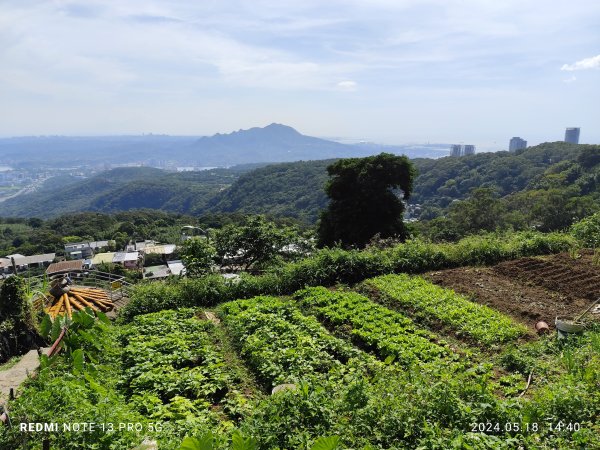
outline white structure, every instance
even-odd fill
[[[475,145],[465,145],[453,144],[450,149],[450,156],[455,157],[466,156],[475,154]]]
[[[111,242],[113,243],[115,242],[106,240],[104,241],[99,241],[79,242],[66,244],[64,245],[65,253],[71,259],[82,259],[91,258],[94,256],[94,252],[102,248],[105,248],[109,246]]]

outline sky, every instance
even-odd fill
[[[344,139],[360,139],[389,144],[418,143],[474,143],[482,150],[506,148],[511,136],[520,136],[532,144],[563,139],[565,127],[580,126],[582,143],[600,143],[600,3],[596,0],[333,0],[206,0],[200,1],[178,0],[0,0],[0,136],[141,134],[210,135],[278,122],[291,126],[306,135]]]

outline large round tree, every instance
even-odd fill
[[[318,232],[320,246],[330,246],[339,242],[345,246],[363,247],[376,233],[383,237],[397,236],[402,239],[407,237],[402,219],[404,208],[401,198],[408,199],[411,193],[416,172],[406,156],[399,156],[387,153],[382,153],[378,155],[362,158],[350,158],[338,160],[327,168],[330,178],[325,189],[331,200],[327,210],[322,212]]]

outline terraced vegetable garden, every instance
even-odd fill
[[[222,352],[216,346],[211,334],[215,326],[212,322],[195,317],[195,311],[190,308],[176,311],[167,311],[138,317],[120,333],[120,338],[123,348],[121,356],[123,369],[122,380],[123,390],[134,406],[141,412],[152,417],[162,417],[185,418],[189,415],[193,416],[195,421],[219,423],[218,411],[225,410],[227,403],[235,402],[240,394],[234,374],[226,366]]]
[[[600,448],[600,326],[591,325],[585,334],[558,341],[554,334],[535,336],[527,316],[481,304],[486,285],[469,288],[468,275],[483,268],[464,268],[460,293],[432,283],[451,280],[442,270],[422,277],[402,274],[375,277],[350,286],[303,288],[290,297],[259,296],[222,303],[212,310],[189,308],[137,315],[128,323],[108,325],[81,318],[85,311],[73,315],[88,328],[78,330],[74,325],[64,345],[63,355],[45,360],[39,375],[9,407],[12,422],[73,423],[84,419],[107,424],[134,423],[133,429],[97,430],[88,434],[47,432],[32,434],[0,426],[0,443],[7,448],[41,448],[45,439],[52,448],[136,448],[144,441],[161,449],[177,449],[186,436],[197,436],[196,448],[293,449],[583,449]],[[485,270],[498,274],[521,263],[517,261]],[[535,288],[550,292],[550,286],[534,278]],[[518,289],[520,281],[515,276],[510,289]],[[213,447],[201,447],[197,444],[208,439]],[[456,277],[457,268],[446,272]]]

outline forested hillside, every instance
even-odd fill
[[[270,165],[242,175],[231,187],[221,192],[208,203],[207,208],[209,212],[235,212],[261,214],[265,214],[295,218],[307,223],[314,223],[318,218],[319,211],[327,205],[328,200],[324,191],[324,185],[327,179],[326,167],[336,160],[322,160],[315,161],[288,163]]]
[[[542,144],[515,154],[505,152],[460,158],[445,158],[433,164],[426,160],[416,161],[422,172],[416,183],[413,201],[422,203],[420,231],[434,239],[454,240],[467,234],[482,231],[517,229],[536,229],[542,231],[562,230],[574,222],[599,210],[600,206],[600,145],[576,145],[557,142]]]
[[[410,203],[421,205],[419,218],[424,221],[436,219],[431,226],[448,229],[447,238],[480,229],[510,228],[522,229],[534,227],[543,230],[560,229],[598,209],[600,201],[600,146],[570,144],[557,142],[543,144],[515,153],[504,152],[479,154],[459,158],[423,159],[412,160],[418,171]],[[82,181],[68,180],[50,180],[43,191],[18,197],[0,204],[0,216],[51,217],[70,211],[97,211],[112,212],[131,209],[148,208],[200,216],[223,213],[259,213],[277,217],[289,217],[307,224],[314,224],[328,201],[323,190],[327,178],[326,167],[335,160],[323,160],[275,164],[263,167],[247,166],[183,173],[171,173],[149,168],[116,169]]]
[[[196,172],[170,173],[159,169],[139,167],[114,169],[83,180],[69,180],[65,183],[63,179],[53,178],[47,181],[40,191],[10,199],[0,204],[0,216],[9,217],[54,217],[68,212],[81,211],[95,211],[112,212],[133,209],[149,208],[181,213],[194,213],[204,211],[208,200],[235,181],[243,170],[248,170],[253,166],[245,166],[241,168],[217,169]]]
[[[417,180],[412,198],[412,202],[446,207],[452,200],[465,198],[474,187],[492,187],[501,197],[531,187],[530,183],[543,175],[547,168],[563,161],[576,162],[581,150],[595,148],[598,152],[599,146],[578,145],[561,142],[543,143],[514,153],[506,152],[484,153],[458,158],[447,157],[436,160],[426,159],[414,159],[420,174]],[[566,163],[558,168],[572,167]]]

